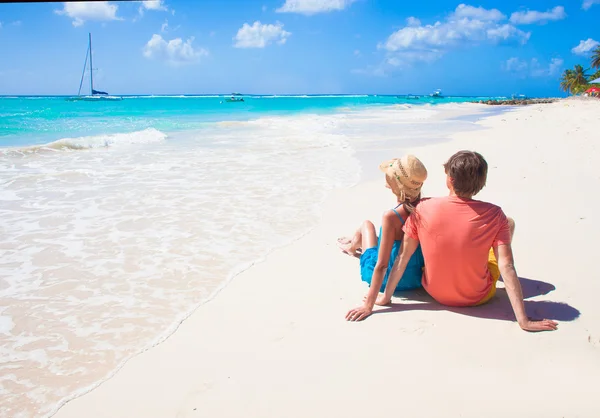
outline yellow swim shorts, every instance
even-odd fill
[[[493,281],[492,287],[488,293],[481,301],[476,304],[481,305],[486,303],[493,298],[496,292],[496,285],[498,280],[500,276],[500,273],[497,260],[494,253],[493,248],[491,248],[489,252],[488,259],[488,270],[490,271]]]

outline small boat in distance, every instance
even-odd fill
[[[420,96],[411,94],[409,94],[405,96],[406,99],[415,100],[420,99]]]
[[[225,98],[225,102],[244,102],[244,99],[240,93],[232,93],[231,97],[226,99]]]
[[[70,101],[119,101],[123,99],[120,97],[114,96],[110,96],[107,92],[96,90],[94,89],[93,78],[92,44],[91,33],[89,33],[89,41],[84,66],[77,97],[70,97],[65,100]],[[90,95],[84,96],[81,95],[81,91],[86,70],[88,61],[89,56],[90,87]]]
[[[430,97],[435,98],[441,98],[443,97],[441,91],[441,89],[436,89],[430,96]]]

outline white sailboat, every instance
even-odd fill
[[[77,96],[66,99],[69,101],[117,101],[122,100],[122,97],[114,96],[110,96],[107,92],[96,90],[94,89],[93,78],[93,69],[92,46],[92,42],[91,33],[89,33],[89,40],[84,67]],[[90,87],[90,94],[81,96],[81,92],[86,71],[88,62],[88,57],[89,59]]]

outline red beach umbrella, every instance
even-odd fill
[[[598,93],[600,92],[600,88],[596,87],[593,87],[586,90],[586,93]]]

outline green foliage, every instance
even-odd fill
[[[600,45],[599,45],[593,50],[591,60],[591,67],[594,68],[600,68]]]
[[[568,69],[564,71],[560,80],[560,89],[570,94],[580,94],[586,91],[590,86],[589,81],[600,78],[600,70],[594,74],[590,75],[586,72],[590,69],[585,69],[580,65],[575,65],[574,69]],[[597,46],[592,53],[591,62],[591,68],[600,68],[600,46]]]

